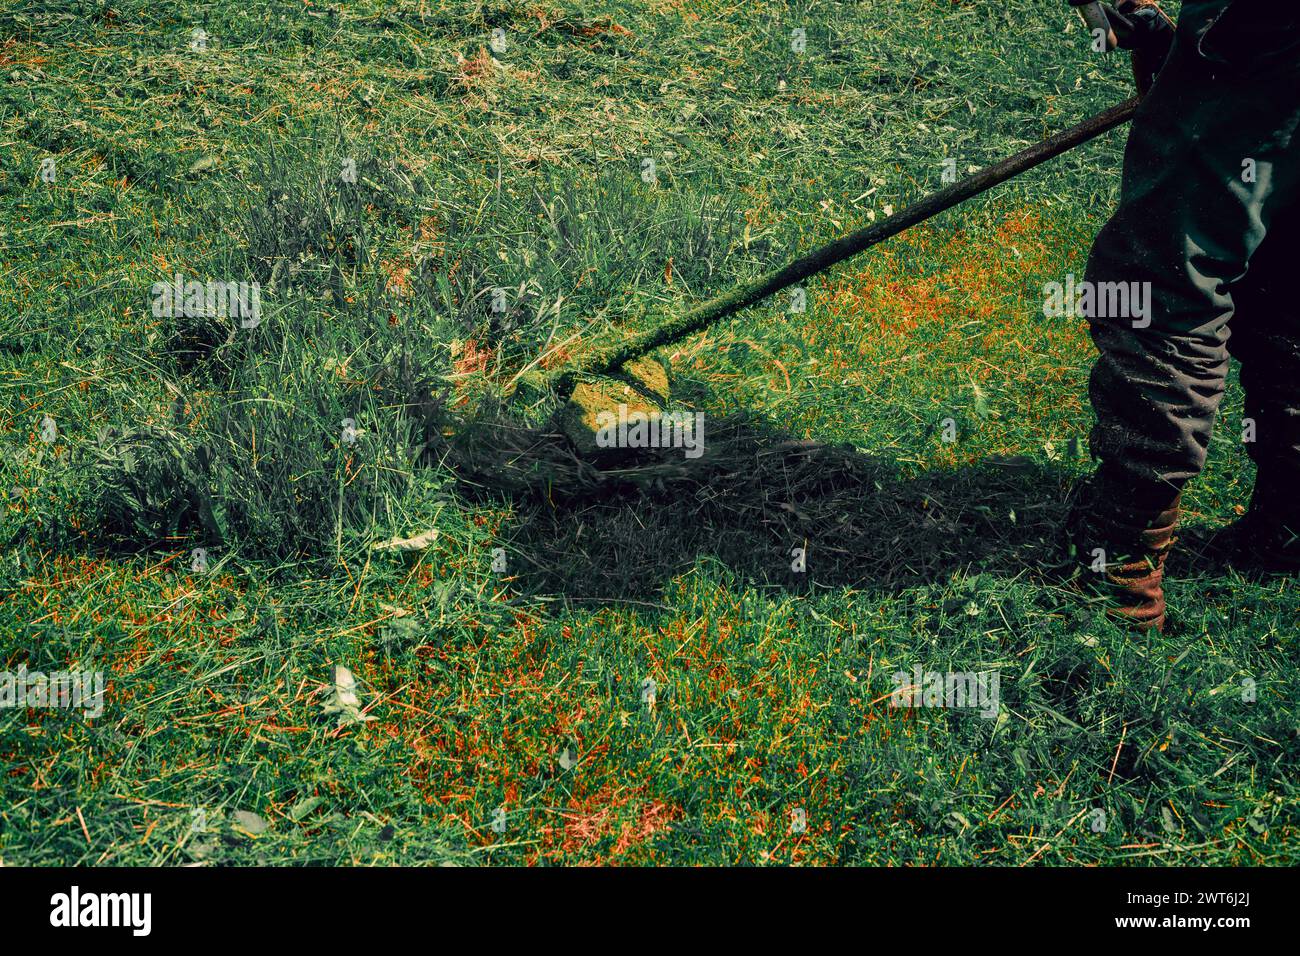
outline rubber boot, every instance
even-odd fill
[[[1264,464],[1260,466],[1246,515],[1211,537],[1207,549],[1209,556],[1240,571],[1269,574],[1300,574],[1300,473]]]
[[[1163,591],[1164,564],[1176,541],[1175,531],[1179,518],[1181,493],[1173,489],[1129,489],[1094,475],[1076,497],[1068,523],[1076,566],[1082,576],[1081,580],[1112,600],[1108,613],[1131,630],[1163,632],[1167,608]]]

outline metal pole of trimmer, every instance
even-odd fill
[[[1131,119],[1139,102],[1135,96],[1077,125],[929,195],[888,218],[819,247],[788,264],[710,300],[637,335],[615,348],[591,353],[573,365],[540,377],[543,384],[566,397],[580,377],[607,373],[640,356],[702,330],[714,322],[816,274],[1083,143]]]

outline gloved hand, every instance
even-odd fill
[[[1120,0],[1116,6],[1106,3],[1101,3],[1116,36],[1119,48],[1130,51],[1135,82],[1140,96],[1146,95],[1172,47],[1175,31],[1174,23],[1153,0]]]

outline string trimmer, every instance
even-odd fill
[[[567,367],[547,373],[532,372],[519,376],[515,386],[531,392],[551,393],[569,401],[560,419],[566,433],[583,450],[593,450],[597,415],[623,402],[635,408],[662,407],[667,401],[667,377],[661,365],[645,358],[650,352],[683,339],[775,293],[795,285],[890,238],[1110,130],[1131,119],[1139,102],[1136,96],[929,195],[889,217],[819,247],[782,266],[659,323],[616,346],[589,353]],[[1103,40],[1108,48],[1115,45],[1115,31],[1109,28],[1103,4],[1070,2],[1081,7],[1089,27],[1107,30]]]

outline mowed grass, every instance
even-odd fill
[[[1045,0],[1013,14],[993,2],[769,3],[138,3],[24,2],[0,15],[0,433],[5,552],[0,558],[0,670],[101,669],[109,680],[103,717],[32,708],[0,711],[0,860],[7,864],[485,863],[634,864],[1293,864],[1296,860],[1296,597],[1291,580],[1246,581],[1183,558],[1173,567],[1171,628],[1163,638],[1126,636],[1055,575],[1063,493],[1086,466],[1088,340],[1083,323],[1042,317],[1042,284],[1082,272],[1089,242],[1115,199],[1122,135],[1115,133],[808,283],[808,312],[792,315],[783,295],[665,351],[681,401],[706,412],[706,472],[648,471],[631,484],[502,486],[461,468],[448,434],[495,415],[491,396],[533,361],[547,368],[938,187],[946,159],[977,168],[1128,95],[1125,63],[1093,59],[1067,10]],[[189,278],[256,279],[267,287],[264,322],[246,335],[180,327],[151,313],[149,287],[179,271]],[[1189,491],[1189,522],[1207,528],[1230,521],[1251,487],[1233,387],[1206,476]],[[892,674],[912,670],[997,672],[1001,715],[891,707]],[[432,532],[417,551],[375,551],[373,543]],[[339,665],[356,675],[355,707],[334,683]],[[509,291],[505,315],[489,307],[495,287]]]

